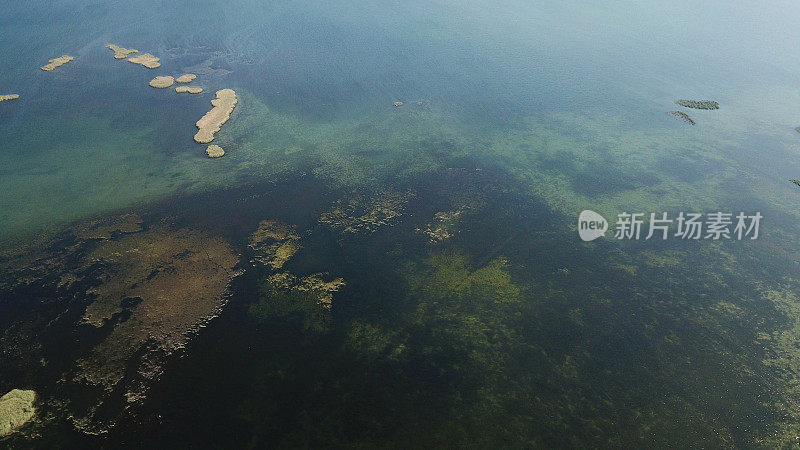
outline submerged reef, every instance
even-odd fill
[[[433,220],[423,228],[416,228],[414,231],[427,235],[431,243],[437,243],[451,238],[459,231],[458,228],[459,219],[464,212],[464,208],[458,210],[445,212],[443,211],[435,213]]]
[[[207,147],[206,151],[206,155],[210,158],[217,158],[221,157],[225,155],[225,151],[220,146],[212,144]]]
[[[158,76],[149,82],[149,85],[154,88],[158,88],[161,89],[171,87],[174,83],[174,78],[171,76]]]
[[[339,231],[350,233],[367,232],[373,232],[384,225],[392,225],[395,220],[403,215],[405,205],[412,194],[393,191],[384,191],[370,198],[359,196],[346,200],[339,200],[333,208],[320,216],[319,222]]]
[[[128,61],[135,64],[138,64],[150,69],[154,69],[161,66],[159,58],[149,53],[146,53],[139,56],[129,58]]]
[[[177,93],[182,93],[199,94],[203,92],[203,89],[199,87],[181,86],[179,86],[175,88],[175,89]]]
[[[683,121],[692,125],[695,125],[696,123],[689,115],[684,112],[680,111],[670,111],[667,113]]]
[[[129,55],[134,53],[138,53],[138,50],[132,49],[128,49],[112,44],[106,45],[106,47],[114,52],[115,59],[126,59]]]
[[[128,234],[142,231],[143,227],[143,221],[140,216],[133,214],[125,214],[120,216],[98,221],[93,221],[76,227],[73,232],[78,237],[82,239],[110,239],[116,234]]]
[[[214,134],[220,130],[221,125],[225,123],[229,118],[237,102],[237,97],[235,91],[231,89],[223,89],[216,92],[216,98],[211,102],[214,108],[207,113],[195,123],[199,130],[194,137],[194,140],[199,143],[210,143],[214,138]]]
[[[258,229],[250,236],[249,246],[254,252],[253,260],[262,264],[267,265],[276,270],[282,268],[286,261],[292,257],[301,247],[300,242],[300,237],[296,232],[294,227],[272,220],[264,220],[259,223]]]
[[[32,390],[26,390],[14,389],[0,397],[0,437],[13,433],[33,418],[36,412],[33,404],[36,399],[36,393]]]
[[[720,108],[718,102],[709,100],[695,101],[697,100],[684,100],[680,99],[675,101],[675,103],[681,106],[689,108],[707,110],[715,110]]]
[[[72,56],[64,55],[54,59],[49,60],[48,64],[40,68],[45,71],[52,71],[61,66],[75,59]]]
[[[197,76],[194,74],[186,74],[179,76],[176,80],[176,82],[181,83],[188,83],[194,80]]]
[[[10,100],[18,99],[20,96],[17,94],[10,94],[8,95],[0,95],[0,102]]]

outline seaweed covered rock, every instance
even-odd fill
[[[280,222],[269,220],[260,221],[258,228],[250,237],[249,246],[253,251],[254,255],[253,257],[254,261],[267,265],[276,270],[282,268],[285,263],[301,248],[300,241],[300,237],[296,232],[294,227]]]
[[[52,71],[61,66],[75,59],[72,57],[67,55],[63,55],[63,56],[49,60],[48,64],[40,68],[45,71]]]
[[[405,205],[412,194],[393,191],[383,191],[371,197],[357,196],[347,200],[339,200],[333,208],[320,216],[319,222],[339,231],[350,233],[365,232],[374,232],[380,227],[393,224],[397,218],[403,215]]]
[[[138,53],[138,50],[132,49],[128,49],[112,44],[106,45],[106,47],[114,52],[114,59],[126,59],[129,55],[134,53]]]
[[[693,100],[686,100],[680,99],[675,101],[675,103],[681,106],[694,109],[711,110],[715,110],[720,108],[718,102],[709,100],[703,100],[699,101]]]
[[[680,111],[670,111],[667,113],[671,115],[674,117],[692,125],[695,125],[696,123],[689,115],[684,112]]]
[[[26,390],[14,389],[0,397],[0,437],[13,433],[34,417],[36,411],[33,405],[36,398],[36,393],[32,390]]]

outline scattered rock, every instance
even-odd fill
[[[707,110],[714,110],[719,109],[719,105],[717,101],[704,100],[700,101],[690,100],[675,100],[675,103],[681,106],[689,108]]]
[[[402,102],[398,101],[393,103],[393,106],[397,107],[401,107],[405,104]]]
[[[159,88],[161,89],[171,87],[174,83],[174,78],[171,76],[158,76],[149,82],[149,85],[154,88]]]
[[[195,141],[202,144],[209,143],[214,139],[214,134],[220,130],[221,125],[225,123],[229,118],[237,102],[237,97],[235,91],[231,89],[223,89],[216,92],[216,97],[211,103],[215,107],[195,123],[199,130],[194,137]]]
[[[126,59],[129,55],[134,53],[138,53],[138,50],[133,49],[129,49],[123,48],[113,44],[111,44],[106,46],[106,47],[114,52],[115,59]]]
[[[14,389],[0,397],[0,437],[8,435],[15,432],[23,425],[32,419],[36,413],[33,404],[36,398],[36,393],[32,390],[26,390]]]
[[[683,121],[692,125],[695,125],[696,123],[689,115],[681,111],[670,111],[667,113],[679,119],[683,120]]]
[[[225,152],[220,146],[212,144],[211,146],[210,144],[206,150],[206,153],[209,158],[217,158],[221,157],[225,155]]]
[[[11,94],[9,95],[0,95],[0,102],[10,100],[18,99],[20,96],[17,94]]]
[[[175,89],[177,93],[182,93],[199,94],[203,92],[203,89],[199,87],[181,86],[179,86],[175,88]]]
[[[194,74],[185,74],[183,75],[182,75],[176,79],[176,82],[181,83],[188,83],[194,80],[197,76]]]
[[[153,69],[157,68],[161,66],[159,58],[149,53],[146,53],[139,56],[129,58],[128,61],[132,63],[139,64],[147,68]]]
[[[47,65],[41,67],[42,70],[47,71],[52,71],[61,66],[73,60],[73,57],[66,55],[61,56],[61,57],[50,60]]]

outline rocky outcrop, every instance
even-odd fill
[[[18,99],[20,96],[17,94],[11,94],[9,95],[0,95],[0,102],[10,100]]]
[[[171,76],[158,76],[149,82],[149,85],[154,88],[164,89],[170,87],[174,84],[174,78]]]
[[[129,49],[123,48],[113,44],[111,44],[106,46],[106,47],[114,52],[115,59],[126,59],[129,55],[134,53],[138,53],[138,50],[133,49]]]
[[[681,106],[694,109],[711,110],[715,110],[720,108],[718,102],[709,100],[703,100],[699,101],[693,100],[680,100],[675,100],[675,103]]]
[[[147,68],[153,69],[157,68],[161,66],[159,58],[149,53],[146,53],[139,56],[129,58],[128,61],[132,63],[141,65]]]
[[[221,157],[225,155],[225,151],[220,146],[212,144],[206,149],[206,155],[210,158],[217,158]]]

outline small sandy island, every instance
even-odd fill
[[[15,432],[23,425],[32,419],[36,413],[33,404],[36,398],[36,393],[31,390],[26,390],[14,389],[0,397],[0,437],[8,435]]]
[[[150,87],[161,89],[171,87],[174,83],[174,78],[171,76],[158,76],[149,82]]]
[[[179,86],[175,88],[175,89],[177,93],[182,93],[199,94],[203,92],[203,89],[199,87],[181,86]]]
[[[52,71],[61,66],[73,60],[73,57],[67,55],[63,55],[63,56],[50,60],[47,65],[41,67],[42,70],[47,71]]]
[[[9,95],[0,95],[0,102],[10,100],[18,99],[20,96],[17,94],[11,94]]]
[[[211,145],[210,144],[206,150],[206,153],[209,158],[218,158],[224,156],[225,154],[224,150],[219,146],[214,144]]]
[[[194,74],[185,74],[183,75],[182,75],[176,79],[176,82],[181,83],[188,83],[192,81],[198,77]]]
[[[126,59],[129,55],[134,53],[138,53],[138,50],[132,49],[128,49],[111,44],[106,46],[106,47],[114,52],[115,59]]]
[[[153,69],[157,68],[161,66],[159,58],[149,53],[146,53],[139,56],[129,58],[128,61],[132,63],[139,64],[147,68]]]
[[[210,143],[214,138],[214,134],[220,130],[221,125],[225,123],[229,118],[237,102],[237,97],[235,91],[231,89],[223,89],[216,92],[216,98],[211,102],[214,107],[200,119],[195,123],[199,130],[194,137],[195,141],[202,144]]]

